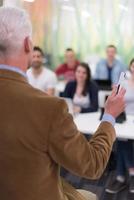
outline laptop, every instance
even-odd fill
[[[96,79],[94,80],[98,86],[99,90],[105,91],[109,91],[112,90],[112,84],[110,80],[104,80]]]

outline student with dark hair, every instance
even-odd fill
[[[117,48],[113,45],[108,45],[106,48],[106,57],[105,59],[101,59],[98,63],[96,67],[95,78],[96,79],[105,80],[109,80],[113,83],[111,84],[117,84],[118,82],[119,77],[121,72],[124,71],[125,67],[123,63],[119,60],[116,58]]]
[[[74,50],[71,48],[67,48],[65,52],[65,62],[57,67],[55,71],[57,75],[60,78],[61,77],[66,81],[74,80],[75,76],[75,71],[79,63],[79,62],[76,58],[76,56]]]
[[[43,61],[44,53],[42,49],[40,47],[36,46],[33,49],[33,55],[31,68],[27,70],[27,75],[29,83],[34,87],[43,91],[44,92],[48,93],[50,95],[54,95],[55,93],[55,87],[57,82],[57,78],[55,73],[49,69],[44,66]]]
[[[44,57],[44,53],[42,49],[38,46],[34,46],[33,49],[33,51],[37,51],[41,53],[39,54],[43,55],[41,56]]]
[[[84,63],[80,63],[77,68],[75,72],[75,79],[77,80],[68,83],[66,86],[63,96],[69,98],[70,98],[73,100],[74,108],[74,113],[78,113],[79,112],[84,113],[97,111],[98,107],[98,89],[95,83],[91,78],[91,72],[89,67],[88,64]]]

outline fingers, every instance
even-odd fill
[[[112,91],[112,92],[110,96],[112,97],[116,96],[117,90],[117,86],[114,85]]]
[[[118,93],[118,95],[123,97],[125,95],[126,91],[124,88],[121,88]]]
[[[117,92],[118,86],[113,86],[113,88],[112,92],[110,96],[112,97],[116,97],[114,96],[119,95],[117,96],[123,97],[125,95],[126,91],[123,87],[120,88],[118,92],[118,95]]]

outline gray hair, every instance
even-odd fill
[[[29,16],[26,12],[25,10],[15,7],[0,7],[0,57],[7,56],[11,56],[18,52],[21,48],[26,37],[32,37],[32,27]]]

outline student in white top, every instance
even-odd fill
[[[74,113],[81,113],[96,112],[98,109],[98,88],[96,84],[92,79],[91,77],[91,73],[90,68],[87,63],[80,63],[77,68],[75,72],[75,81],[68,82],[68,84],[67,84],[63,94],[63,97],[72,99],[73,103],[73,109]]]
[[[43,66],[43,59],[44,55],[43,51],[40,47],[36,47],[36,45],[33,50],[33,55],[32,66],[27,71],[27,75],[29,83],[34,87],[43,91],[49,94],[50,95],[54,95],[55,93],[55,88],[57,81],[57,79],[56,74],[47,68]]]

